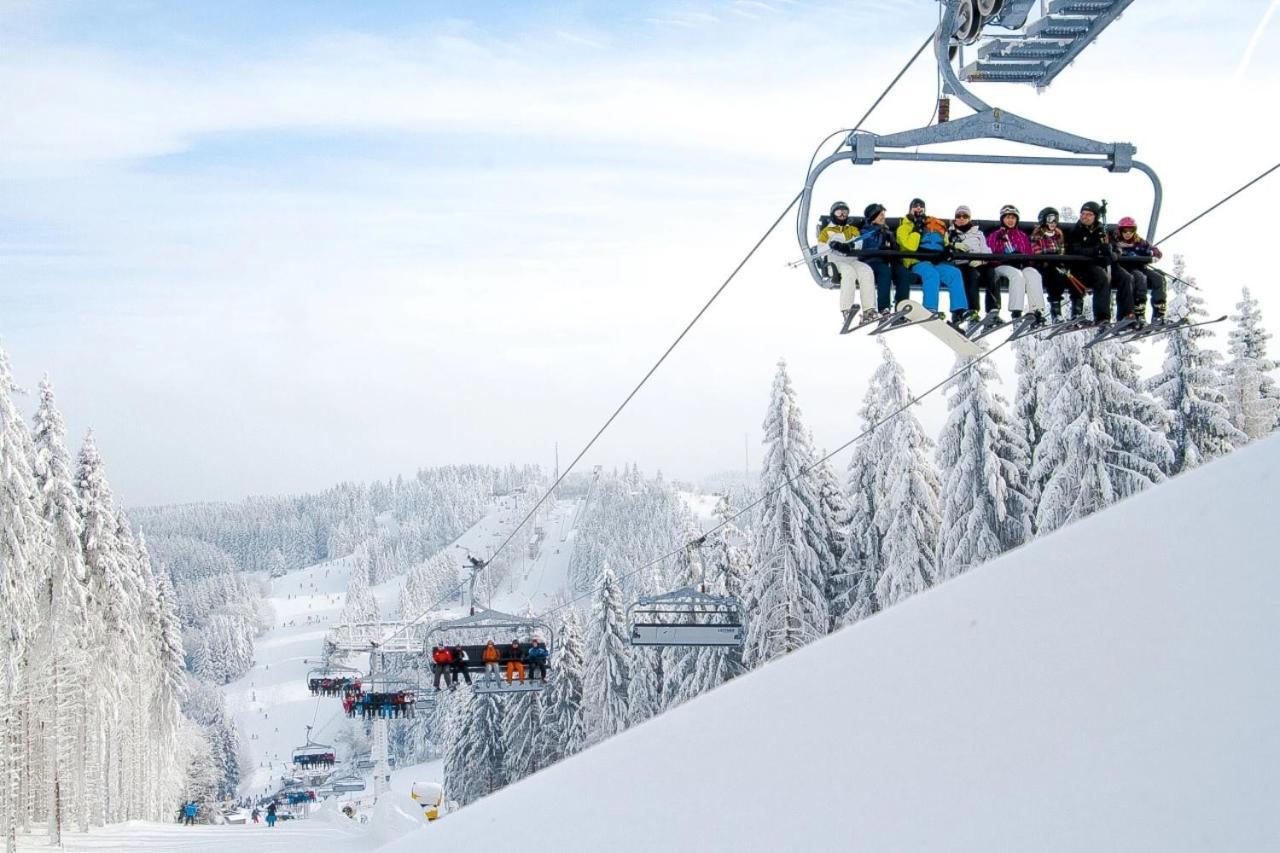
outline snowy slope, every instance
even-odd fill
[[[385,847],[384,851],[736,851],[1251,851],[1280,850],[1280,677],[1280,574],[1271,537],[1273,504],[1280,491],[1280,438],[1271,438],[1052,535],[619,736]]]

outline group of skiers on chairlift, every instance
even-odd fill
[[[333,766],[336,761],[336,754],[331,750],[325,750],[298,754],[293,757],[293,761],[294,765],[300,768],[321,767],[328,768]]]
[[[550,652],[541,639],[534,637],[526,647],[518,638],[500,649],[491,638],[480,653],[486,682],[502,684],[500,669],[505,666],[505,684],[510,685],[515,678],[524,683],[527,679],[546,681]],[[456,689],[459,677],[464,678],[469,686],[473,683],[468,669],[471,659],[466,649],[461,645],[433,646],[431,653],[434,689],[439,691],[442,676],[449,690]]]
[[[873,203],[865,208],[862,228],[853,225],[847,203],[835,201],[818,235],[818,252],[839,272],[844,333],[855,321],[872,322],[890,315],[892,306],[910,297],[910,286],[919,279],[925,308],[938,313],[940,286],[948,287],[952,325],[971,329],[984,320],[977,308],[982,291],[989,323],[1000,319],[1002,280],[1008,288],[1010,314],[1016,321],[1028,311],[1039,324],[1063,321],[1063,296],[1068,297],[1071,319],[1083,318],[1084,293],[1091,291],[1094,323],[1111,323],[1113,291],[1119,317],[1143,325],[1149,293],[1154,323],[1164,321],[1166,286],[1163,275],[1148,264],[1120,264],[1120,257],[1162,258],[1160,250],[1139,236],[1137,222],[1128,216],[1121,219],[1113,234],[1104,224],[1105,208],[1090,200],[1081,206],[1079,220],[1063,231],[1056,208],[1043,208],[1029,233],[1020,227],[1020,211],[1012,204],[1000,208],[999,227],[984,235],[967,205],[957,207],[950,223],[927,215],[925,201],[915,198],[895,231],[886,225],[884,205]],[[855,256],[856,250],[938,253],[935,257],[895,257]],[[991,255],[991,259],[950,259],[952,253]],[[1074,256],[1082,259],[1055,261],[1053,256]],[[1044,255],[1045,260],[1017,258],[1024,255]]]
[[[334,696],[339,694],[360,693],[362,688],[362,681],[360,676],[338,676],[312,677],[307,680],[310,691],[313,696],[319,695]]]
[[[388,718],[413,717],[416,703],[415,691],[406,689],[394,691],[347,692],[344,696],[342,702],[344,710],[349,717],[361,716],[367,719],[377,717]]]

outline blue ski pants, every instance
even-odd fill
[[[950,307],[952,311],[967,309],[968,305],[965,293],[963,278],[959,270],[951,264],[922,261],[913,265],[910,270],[920,278],[923,288],[923,306],[932,311],[939,311],[940,284],[946,284],[949,294]]]
[[[912,279],[911,272],[898,263],[892,263],[882,258],[865,258],[865,263],[872,269],[875,280],[877,295],[877,310],[884,311],[889,310],[900,302],[910,298],[910,284]],[[891,283],[893,287],[893,298],[891,302]]]

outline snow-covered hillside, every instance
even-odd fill
[[[1280,572],[1269,535],[1274,496],[1280,492],[1280,438],[1271,438],[1076,524],[805,649],[387,845],[387,852],[440,851],[891,851],[1280,850],[1280,732],[1280,631]]]

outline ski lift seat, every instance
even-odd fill
[[[347,776],[335,780],[330,784],[335,793],[347,793],[364,791],[366,787],[365,779],[355,776]]]
[[[728,596],[718,596],[700,592],[690,586],[669,593],[641,597],[628,608],[628,625],[630,642],[634,646],[674,646],[739,647],[745,642],[745,631],[741,617],[741,609],[736,599]]]

